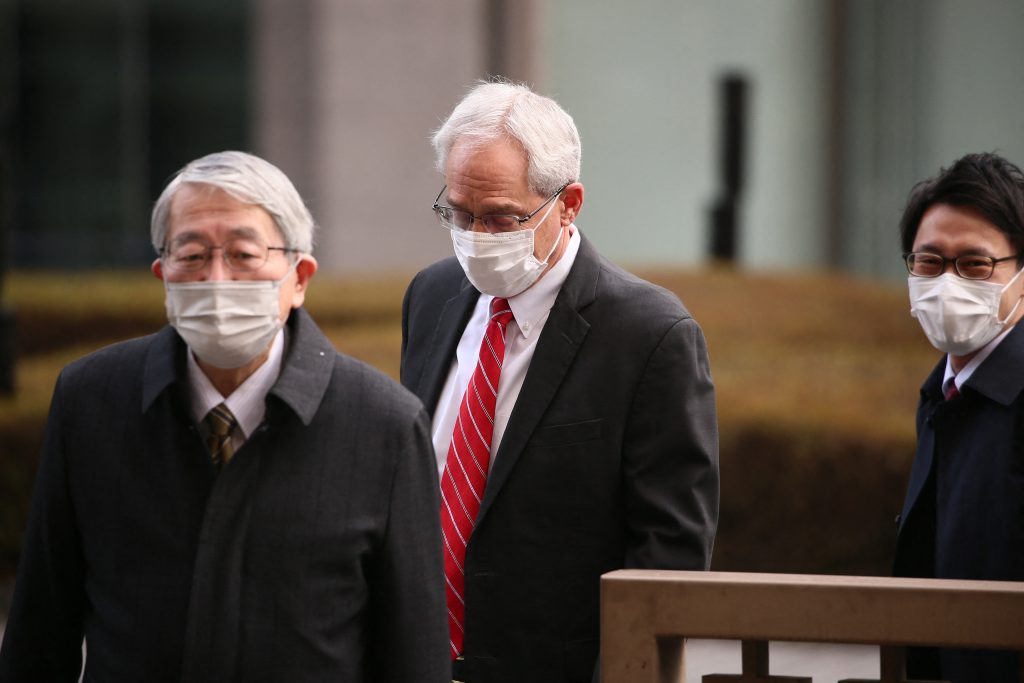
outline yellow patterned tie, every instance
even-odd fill
[[[205,420],[209,429],[209,436],[207,440],[207,445],[213,465],[218,470],[228,463],[234,452],[231,436],[237,422],[234,416],[225,404],[221,403],[213,408],[207,415]]]

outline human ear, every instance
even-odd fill
[[[309,280],[313,277],[318,268],[318,264],[316,260],[312,255],[302,254],[296,266],[295,272],[296,278],[292,299],[292,308],[298,308],[303,304],[305,293],[308,287]]]
[[[566,226],[574,222],[580,211],[583,204],[584,196],[584,188],[582,184],[577,181],[566,186],[562,193],[560,200],[562,204],[561,217],[561,225]]]

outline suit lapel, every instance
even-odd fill
[[[999,344],[966,381],[965,387],[1005,406],[1011,405],[1024,390],[1024,327],[1019,322],[1016,328]],[[900,518],[901,529],[926,484],[934,463],[935,435],[934,428],[922,429],[919,418],[918,442],[906,496]],[[921,388],[921,408],[931,413],[942,408],[941,388],[947,360],[943,356]]]
[[[941,386],[947,360],[943,357],[937,364],[921,388],[918,421],[918,430],[916,452],[912,467],[906,495],[899,519],[899,527],[901,531],[930,475],[933,462],[935,439],[933,427],[923,428],[923,419],[921,411],[926,411],[930,415],[935,409],[936,404],[941,398]]]
[[[1024,390],[1024,324],[1018,323],[1014,328],[979,366],[966,382],[966,387],[972,389],[1005,406],[1011,405]]]
[[[545,324],[498,450],[493,467],[490,473],[476,524],[480,524],[484,516],[512,472],[530,437],[537,427],[561,384],[591,326],[578,311],[593,301],[599,272],[598,256],[587,240],[581,239],[580,247],[570,273],[562,287]]]
[[[446,301],[440,313],[424,358],[418,382],[412,389],[433,417],[441,391],[447,378],[456,349],[473,308],[480,293],[465,280],[463,286],[459,293]]]

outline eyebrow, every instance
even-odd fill
[[[512,215],[518,217],[526,214],[520,213],[521,209],[515,202],[505,199],[501,199],[491,200],[485,199],[481,202],[486,206],[490,200],[496,202],[480,215]],[[450,192],[450,188],[446,187],[443,193],[443,198],[449,207],[469,213],[468,209],[459,202],[453,201]]]
[[[486,215],[512,215],[518,217],[525,214],[525,212],[521,212],[514,203],[504,202],[498,204],[491,210],[487,211]]]
[[[266,240],[257,228],[242,225],[244,226],[236,226],[229,229],[229,236],[233,238],[237,237],[246,238],[257,238],[264,241]],[[174,237],[174,241],[206,241],[206,235],[197,231],[184,231]]]
[[[480,216],[491,215],[510,215],[518,217],[526,214],[520,212],[518,206],[514,203],[506,201],[500,201],[483,212]],[[446,195],[445,199],[449,202],[449,207],[470,213],[466,208],[458,203],[452,201]],[[485,205],[488,200],[484,200]]]
[[[968,248],[959,252],[953,258],[960,256],[986,256],[991,258],[995,258],[990,250],[985,248]],[[925,252],[944,256],[944,251],[934,244],[927,243],[911,250],[915,253]]]

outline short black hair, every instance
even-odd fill
[[[900,222],[901,242],[904,253],[911,251],[922,217],[930,207],[939,204],[972,209],[1005,234],[1017,253],[1022,255],[1018,258],[1018,264],[1024,263],[1024,174],[1019,167],[995,153],[977,153],[966,155],[957,160],[948,168],[940,169],[938,175],[917,184],[910,193]]]

